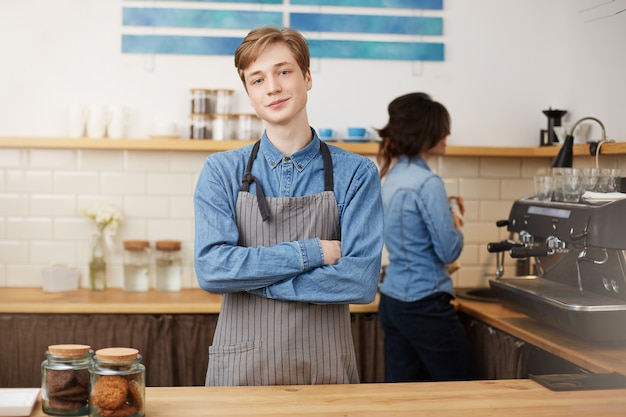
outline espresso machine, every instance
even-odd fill
[[[508,240],[488,244],[489,252],[508,252],[512,258],[534,260],[534,270],[531,275],[510,277],[504,276],[500,264],[495,279],[490,280],[489,284],[494,294],[504,305],[575,336],[594,342],[626,343],[626,222],[622,216],[626,216],[626,199],[601,201],[596,203],[568,203],[552,201],[536,201],[532,195],[515,201],[511,209],[508,220],[501,222],[513,236],[517,234],[517,241]]]

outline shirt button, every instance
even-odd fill
[[[270,165],[270,166],[274,167],[276,165],[275,162],[271,162]]]
[[[297,168],[300,170],[303,168],[302,165],[298,165]]]
[[[284,157],[283,161],[285,162],[289,162],[290,161],[290,157]]]

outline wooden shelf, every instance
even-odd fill
[[[218,152],[238,148],[252,143],[251,141],[229,140],[199,140],[177,139],[85,139],[26,137],[0,137],[0,148],[62,149],[122,150],[182,151],[199,152]],[[447,146],[446,156],[503,157],[528,157],[553,158],[559,152],[560,146],[530,147],[493,147],[471,146]],[[338,141],[332,144],[352,152],[370,156],[376,155],[378,148],[378,143],[374,142],[360,143],[350,143]],[[621,142],[617,143],[606,143],[601,146],[600,154],[626,154],[626,143]],[[589,145],[583,144],[576,144],[574,148],[574,156],[590,156]]]
[[[253,143],[253,141],[231,140],[199,140],[177,139],[85,139],[51,138],[7,137],[0,137],[0,148],[62,149],[120,150],[139,150],[170,151],[217,152],[239,148]],[[333,143],[347,150],[365,155],[375,155],[378,148],[377,143],[348,143],[338,142]]]

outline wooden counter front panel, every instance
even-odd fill
[[[106,347],[135,347],[141,353],[146,370],[146,385],[151,386],[204,386],[208,360],[208,349],[212,342],[218,314],[18,314],[0,313],[0,387],[5,388],[37,387],[41,385],[40,364],[49,345],[72,343],[88,344],[95,350]],[[364,382],[384,382],[384,359],[382,330],[375,313],[353,313],[351,317],[352,329],[360,378]]]

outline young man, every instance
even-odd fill
[[[375,297],[380,274],[383,224],[379,176],[375,164],[366,158],[323,143],[309,124],[306,109],[307,95],[312,86],[308,46],[302,35],[292,29],[266,28],[252,30],[235,52],[235,63],[253,108],[265,124],[265,133],[255,145],[208,156],[198,181],[194,199],[196,216],[195,237],[195,267],[200,286],[205,290],[224,295],[213,344],[210,349],[206,385],[257,385],[359,383],[351,331],[349,303],[370,303]]]

